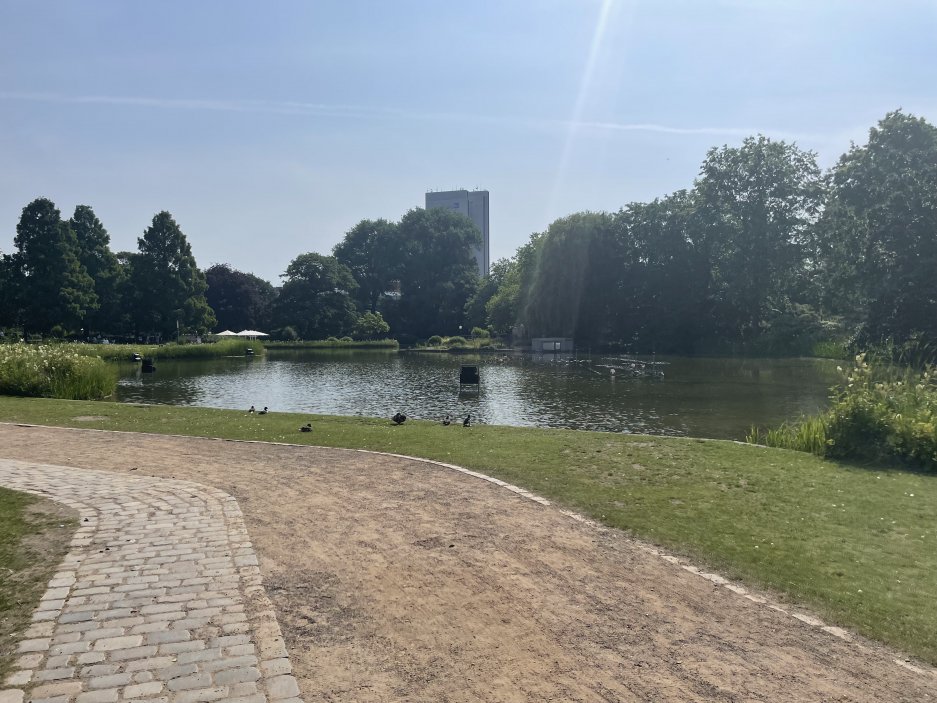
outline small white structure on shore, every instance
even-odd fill
[[[571,338],[565,338],[553,337],[551,338],[533,338],[531,341],[531,351],[536,354],[551,353],[570,353],[574,351],[574,340]]]

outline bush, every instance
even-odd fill
[[[297,330],[292,326],[286,326],[282,328],[274,330],[272,336],[279,341],[297,341],[299,337]]]
[[[747,439],[752,442],[811,452],[825,457],[864,460],[897,460],[932,470],[937,470],[937,379],[932,367],[918,373],[907,370],[902,372],[887,368],[875,373],[862,354],[857,356],[854,368],[846,374],[846,386],[835,393],[833,406],[823,415],[765,432],[754,429]]]
[[[78,354],[67,345],[52,346],[16,344],[0,346],[0,393],[19,396],[58,398],[76,400],[93,400],[109,396],[116,389],[117,377],[115,369],[107,365],[102,359]]]
[[[348,336],[342,336],[338,341],[345,343],[349,343],[354,341],[352,337]]]
[[[467,346],[468,344],[467,340],[461,336],[455,336],[451,337],[447,337],[445,341],[448,346]]]
[[[442,336],[437,335],[433,335],[427,340],[427,344],[431,346],[438,346],[442,344],[443,340]]]
[[[490,338],[490,333],[487,329],[479,327],[473,327],[471,331],[472,337],[477,338]]]

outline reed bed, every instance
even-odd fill
[[[929,366],[922,371],[886,365],[873,368],[863,354],[856,356],[853,369],[841,370],[844,375],[843,387],[834,392],[832,407],[823,414],[768,430],[753,429],[746,439],[751,443],[810,452],[820,457],[866,461],[896,461],[937,472],[937,373]]]
[[[325,340],[283,341],[265,342],[264,347],[269,350],[292,350],[315,349],[399,349],[399,342],[394,339],[366,340],[353,340],[349,338],[330,338]]]
[[[165,359],[194,359],[215,358],[227,356],[245,356],[247,348],[252,348],[257,355],[263,353],[264,347],[263,343],[255,340],[227,339],[215,342],[199,344],[171,344],[159,345],[127,344],[93,345],[77,343],[58,345],[80,355],[97,357],[109,361],[130,361],[134,353],[143,357]]]
[[[0,394],[19,396],[57,398],[75,400],[94,400],[109,397],[116,388],[117,378],[116,370],[101,359],[78,354],[67,345],[36,345],[17,344],[0,346]]]

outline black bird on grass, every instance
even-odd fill
[[[307,424],[301,427],[300,426],[300,431],[303,432],[312,432],[312,427],[311,423],[307,423]]]
[[[471,416],[470,414],[465,417],[465,418],[462,423],[463,427],[470,427],[471,425]]]
[[[263,415],[268,414],[268,408],[266,405],[262,410],[258,412],[259,415]]]
[[[248,411],[249,414],[253,414],[255,413],[255,409],[254,405],[251,405]]]
[[[406,415],[398,412],[390,419],[397,425],[401,425],[406,421],[407,417]]]
[[[451,423],[451,418],[449,414],[446,414],[442,422],[443,426],[449,426]]]

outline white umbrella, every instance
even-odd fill
[[[214,337],[215,336],[223,337],[228,336],[239,336],[235,332],[228,330],[226,330],[219,333],[215,333]]]
[[[270,335],[254,330],[244,330],[237,333],[237,336],[242,337],[254,338],[259,337],[265,337]]]

